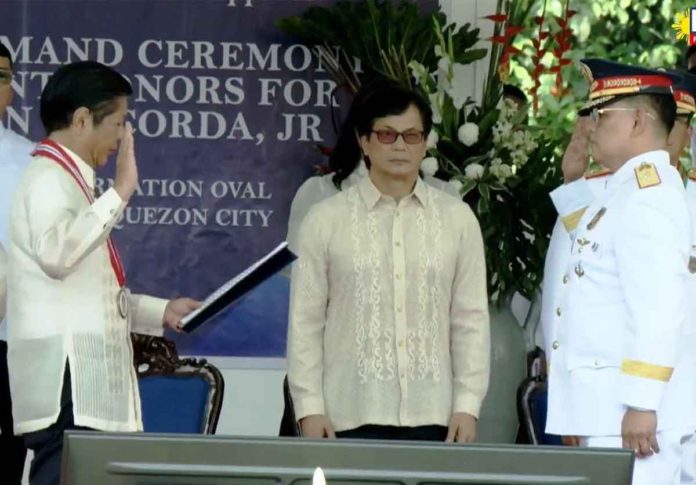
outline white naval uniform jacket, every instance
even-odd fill
[[[129,295],[129,318],[120,317],[117,302],[119,287],[108,255],[107,238],[125,206],[113,187],[90,204],[73,178],[55,161],[40,156],[33,158],[14,197],[10,221],[8,292],[8,354],[15,432],[21,434],[43,429],[55,422],[60,410],[60,399],[66,360],[70,365],[74,420],[76,425],[108,431],[142,431],[140,403],[130,340],[131,323],[138,332],[161,335],[165,300],[144,296]],[[66,148],[89,186],[93,189],[95,174],[91,167]]]
[[[571,240],[559,216],[553,228],[544,264],[544,278],[542,282],[542,295],[540,319],[542,334],[544,341],[544,350],[547,356],[550,357],[554,332],[555,314],[558,307],[558,299],[563,287],[562,280],[571,251]],[[593,195],[593,199],[600,196],[604,191],[611,174],[608,170],[592,175],[588,175],[584,178]]]
[[[696,423],[696,410],[692,400],[696,376],[696,368],[687,335],[692,331],[693,321],[687,320],[687,286],[690,239],[690,224],[683,184],[677,171],[670,166],[667,152],[661,150],[646,153],[627,161],[610,179],[603,195],[595,199],[582,179],[562,187],[552,193],[552,198],[572,238],[571,254],[563,277],[551,346],[547,432],[562,435],[601,436],[620,435],[622,418],[628,407],[657,411],[658,430],[688,427]],[[637,173],[648,174],[652,171],[660,180],[652,186],[641,188]]]

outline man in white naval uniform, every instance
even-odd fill
[[[0,455],[2,459],[2,476],[6,485],[20,485],[26,457],[26,450],[22,438],[14,435],[8,372],[7,365],[7,345],[6,340],[7,326],[4,320],[4,309],[0,316]],[[30,159],[35,144],[6,128],[0,124],[0,245],[7,246],[9,237],[9,218],[12,196]],[[0,44],[0,120],[14,97],[12,87],[13,60],[10,52],[5,45]],[[5,307],[4,294],[0,298],[0,304]]]
[[[61,66],[49,79],[41,95],[40,116],[48,137],[39,144],[14,197],[10,221],[8,292],[8,332],[9,362],[15,432],[24,435],[26,446],[35,452],[30,471],[30,485],[56,485],[59,480],[63,431],[86,427],[106,431],[142,431],[141,411],[130,338],[130,330],[157,335],[166,327],[177,329],[182,318],[200,304],[186,297],[169,301],[128,292],[124,270],[110,233],[137,186],[137,173],[132,128],[124,123],[132,88],[126,79],[110,68],[90,60]],[[94,193],[95,169],[104,165],[118,148],[114,186],[99,196]]]
[[[594,122],[589,136],[593,155],[613,172],[604,193],[595,199],[582,176],[586,165],[564,165],[565,184],[551,194],[571,241],[571,253],[562,282],[551,345],[547,433],[580,437],[581,446],[620,447],[634,449],[638,458],[634,470],[634,484],[679,484],[683,444],[696,423],[696,409],[691,402],[696,372],[684,338],[693,324],[687,318],[686,292],[690,226],[683,184],[678,172],[670,165],[669,156],[663,149],[677,112],[671,89],[672,79],[668,74],[589,58],[581,64],[590,84],[590,101],[580,111],[580,116],[589,115]]]
[[[555,312],[558,305],[558,297],[563,286],[562,281],[567,262],[570,256],[571,242],[560,218],[558,218],[552,232],[545,260],[544,271],[544,279],[542,283],[542,304],[540,317],[544,342],[544,350],[548,359],[551,355],[552,336],[554,332]],[[588,139],[588,131],[590,127],[590,120],[584,116],[577,120],[573,135],[564,155],[565,164],[569,158],[582,158],[587,164],[588,155],[587,151]],[[588,188],[592,191],[593,197],[599,197],[603,192],[612,173],[607,169],[600,167],[593,170],[587,170],[584,175]]]
[[[668,139],[667,149],[670,154],[671,161],[675,165],[680,164],[679,159],[690,142],[692,133],[691,122],[696,109],[696,75],[684,72],[677,72],[678,78],[673,87],[677,110],[675,125]],[[690,318],[696,319],[696,171],[692,167],[687,173],[686,192],[691,224],[692,243],[690,256],[688,293],[689,313]],[[694,433],[684,445],[684,456],[682,462],[682,485],[696,485],[696,433]],[[691,351],[696,357],[696,336],[692,335],[688,338],[692,343]],[[692,404],[696,407],[696,396],[693,396]],[[693,145],[691,148],[693,157],[694,149]],[[693,327],[691,331],[696,331]]]

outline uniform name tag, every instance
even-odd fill
[[[688,268],[689,272],[693,274],[696,273],[696,257],[692,256],[689,259]]]
[[[588,230],[592,230],[606,213],[606,208],[602,207],[593,217],[590,221],[586,226]]]

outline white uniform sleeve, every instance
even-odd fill
[[[629,309],[628,322],[629,331],[623,344],[623,358],[621,368],[621,390],[623,403],[630,407],[654,410],[658,409],[667,383],[670,379],[677,360],[681,334],[687,319],[686,283],[689,245],[689,218],[683,194],[673,188],[662,186],[639,190],[631,195],[619,220],[620,227],[617,232],[615,250],[621,288]]]

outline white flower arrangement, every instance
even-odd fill
[[[420,168],[424,175],[430,176],[434,176],[437,171],[439,167],[437,159],[434,157],[426,157],[422,162]]]
[[[465,169],[465,176],[470,179],[477,180],[481,179],[483,175],[485,170],[483,166],[477,163],[472,163],[467,165]]]
[[[488,255],[487,264],[490,276],[491,301],[496,301],[520,285],[532,289],[540,280],[537,273],[529,273],[528,268],[538,269],[538,251],[534,242],[543,235],[540,231],[525,229],[526,234],[521,234],[520,221],[514,218],[520,212],[516,202],[523,196],[538,197],[536,174],[543,173],[543,156],[537,153],[544,134],[529,127],[526,120],[527,111],[511,100],[502,98],[500,82],[495,72],[490,73],[486,85],[497,82],[497,88],[485,90],[480,104],[469,98],[462,89],[469,83],[465,66],[458,62],[449,39],[437,31],[440,43],[433,48],[437,59],[436,66],[429,69],[414,60],[408,65],[417,87],[427,99],[433,111],[433,125],[427,144],[428,154],[422,165],[423,174],[444,176],[476,213],[484,231],[484,240],[488,248],[501,244],[502,248]],[[529,188],[537,192],[527,194]]]
[[[426,144],[426,148],[431,149],[436,148],[437,144],[439,140],[439,137],[436,131],[431,129],[427,137]]]
[[[464,185],[460,180],[456,179],[450,179],[448,183],[459,193],[461,193],[461,191]]]
[[[460,142],[467,146],[471,146],[475,144],[478,140],[479,136],[479,127],[473,123],[467,122],[460,127],[458,131],[458,138]]]
[[[433,50],[438,58],[437,67],[432,73],[415,60],[408,64],[417,85],[427,97],[433,112],[433,127],[428,136],[427,148],[430,156],[423,162],[422,171],[431,176],[440,169],[462,184],[461,193],[465,195],[478,185],[486,185],[495,190],[504,190],[507,183],[527,161],[529,154],[537,148],[533,135],[527,128],[517,104],[510,100],[502,99],[495,108],[486,112],[463,94],[462,87],[466,85],[467,66],[454,62],[447,40],[443,37]],[[485,187],[482,193],[488,193]]]

